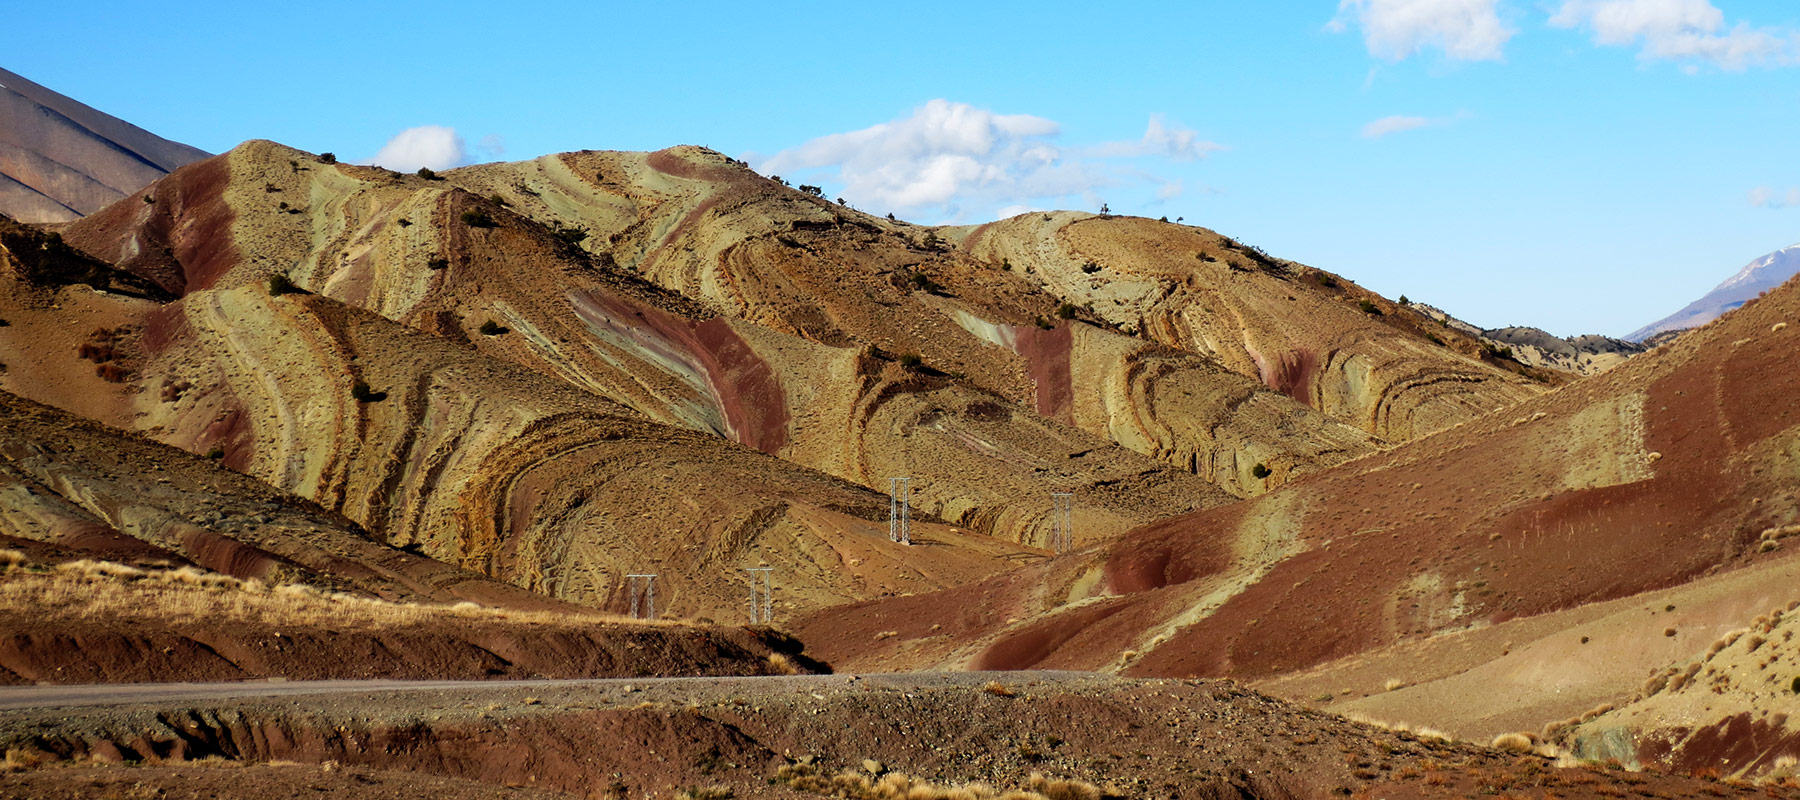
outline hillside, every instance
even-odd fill
[[[1800,285],[1790,283],[1674,344],[1516,407],[1317,475],[1249,501],[1143,527],[1110,545],[942,594],[865,603],[802,622],[799,632],[836,662],[853,668],[946,667],[1106,669],[1132,675],[1221,676],[1267,681],[1406,644],[1525,621],[1793,557],[1759,537],[1800,517],[1792,480],[1800,430],[1796,377],[1782,365],[1800,348]],[[1450,652],[1486,640],[1492,648],[1463,654],[1461,666],[1449,667],[1397,650],[1385,678],[1424,681],[1440,667],[1491,689],[1495,673],[1475,669],[1523,644],[1519,634],[1467,638],[1445,641]],[[1740,612],[1722,607],[1676,647],[1638,659],[1593,664],[1614,693],[1705,644]],[[1530,729],[1587,710],[1597,697],[1587,689],[1538,710]],[[1429,725],[1444,706],[1420,701],[1404,721]],[[1591,618],[1568,616],[1528,635],[1532,640]],[[1372,694],[1368,674],[1344,684]],[[1335,682],[1327,671],[1308,690]],[[1783,600],[1777,578],[1768,601]]]
[[[0,214],[28,223],[69,221],[91,213],[138,190],[180,166],[207,157],[203,151],[162,138],[57,93],[6,70],[0,68]]]

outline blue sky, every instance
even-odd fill
[[[1007,209],[1067,207],[1182,218],[1353,279],[1385,294],[1433,303],[1479,325],[1534,324],[1559,334],[1628,332],[1685,305],[1758,255],[1800,241],[1800,4],[1781,0],[1324,0],[1317,2],[1152,2],[1125,9],[1073,3],[741,4],[541,3],[529,8],[479,3],[390,4],[314,2],[302,8],[260,3],[36,3],[10,9],[3,67],[162,135],[216,152],[256,137],[363,161],[383,152],[391,164],[517,159],[572,149],[654,149],[680,143],[704,144],[871,210],[926,222],[982,222]]]

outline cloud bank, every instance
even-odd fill
[[[1794,208],[1800,207],[1800,186],[1790,187],[1783,192],[1772,187],[1764,186],[1750,190],[1748,200],[1753,207],[1773,209]]]
[[[1429,48],[1442,51],[1445,56],[1457,60],[1497,60],[1502,58],[1504,46],[1517,33],[1501,20],[1497,8],[1499,0],[1341,0],[1337,16],[1328,26],[1328,30],[1341,33],[1352,21],[1362,30],[1366,47],[1373,56],[1392,61],[1399,61]]]
[[[428,125],[406,129],[394,136],[367,163],[402,172],[414,172],[421,168],[446,169],[467,163],[467,152],[464,142],[452,127]]]
[[[1640,46],[1640,58],[1648,60],[1706,61],[1720,68],[1734,71],[1753,66],[1785,66],[1800,62],[1800,33],[1767,28],[1756,28],[1743,21],[1727,29],[1723,12],[1707,0],[1566,0],[1549,21],[1551,25],[1564,28],[1580,28],[1589,32],[1596,44],[1604,46]]]
[[[763,175],[813,175],[842,184],[841,195],[854,205],[876,212],[938,213],[950,219],[968,213],[971,206],[1021,212],[1071,195],[1092,198],[1100,188],[1147,181],[1157,185],[1160,200],[1181,192],[1180,182],[1163,181],[1145,173],[1117,168],[1110,161],[1151,158],[1184,161],[1199,159],[1224,148],[1154,114],[1142,138],[1065,149],[1055,144],[1062,127],[1052,120],[1030,115],[1004,115],[968,104],[935,99],[900,118],[855,131],[822,136],[754,163]]]

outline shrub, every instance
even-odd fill
[[[1071,303],[1065,301],[1058,306],[1056,314],[1059,318],[1067,320],[1075,318],[1076,314],[1076,307]]]
[[[206,458],[214,460],[219,460],[223,458],[225,454],[224,450],[218,446],[213,446],[205,455]]]
[[[1038,328],[1045,330],[1053,330],[1055,326],[1053,322],[1043,316],[1040,315],[1035,318],[1034,323]]]
[[[982,691],[995,696],[1004,697],[1012,697],[1016,695],[1009,687],[997,681],[992,681],[982,686]]]
[[[1169,223],[1169,219],[1166,215],[1159,217],[1159,222],[1165,223]]]
[[[295,285],[287,275],[278,273],[269,278],[269,292],[271,296],[278,296],[286,294],[297,294],[305,292]]]
[[[822,196],[822,188],[814,185],[802,185],[797,188],[803,193],[817,197]]]
[[[1380,309],[1373,303],[1366,299],[1358,300],[1358,307],[1363,313],[1373,315],[1382,315]]]
[[[1251,470],[1253,476],[1259,479],[1263,479],[1268,477],[1272,474],[1272,470],[1263,463],[1257,463]]]
[[[490,196],[489,200],[496,205],[503,207],[509,206],[508,202],[504,197],[497,193]]]
[[[1800,695],[1800,675],[1796,675],[1791,684],[1791,689],[1794,694]]]
[[[931,293],[938,293],[943,287],[924,273],[919,271],[914,271],[909,277],[909,282],[917,289]]]
[[[1317,275],[1317,281],[1322,287],[1334,289],[1339,286],[1338,282],[1331,276],[1327,274],[1321,273]]]
[[[387,398],[386,391],[375,391],[364,381],[359,379],[354,382],[351,392],[353,398],[362,403],[368,403],[379,402]]]
[[[147,194],[143,196],[143,202],[147,204],[154,204],[155,200],[153,196]]]
[[[1398,303],[1401,305],[1410,305],[1410,301],[1406,295],[1401,295],[1398,299]]]
[[[885,217],[890,221],[897,221],[894,213],[890,212]]]
[[[318,159],[321,163],[328,164],[333,164],[337,163],[337,158],[333,152],[324,152],[319,155]]]
[[[573,228],[557,227],[555,234],[560,240],[572,245],[578,245],[590,236],[589,232],[583,228]]]
[[[1101,266],[1094,262],[1090,261],[1081,267],[1081,271],[1085,274],[1093,274],[1098,272],[1102,269]]]
[[[467,226],[478,228],[490,228],[495,227],[495,222],[485,209],[473,208],[464,211],[461,215],[462,220]]]
[[[396,220],[397,224],[402,227],[409,227],[414,223],[411,223],[409,219],[405,218],[400,218]]]
[[[490,336],[500,335],[509,332],[509,329],[492,320],[488,320],[481,325],[479,329],[480,333]]]
[[[921,370],[923,366],[922,357],[916,354],[909,353],[898,356],[898,361],[903,367],[909,370],[916,371]]]
[[[437,257],[428,260],[427,265],[428,269],[433,270],[441,270],[447,268],[448,262],[447,258]]]
[[[421,167],[415,174],[419,177],[426,180],[439,180],[440,178],[434,171],[427,167]]]

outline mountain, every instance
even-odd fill
[[[208,153],[158,136],[50,90],[5,69],[0,69],[0,213],[26,223],[62,222],[77,219],[138,190],[180,166],[206,157]]]
[[[1416,302],[1406,304],[1407,310],[1425,317],[1441,325],[1477,339],[1489,353],[1519,364],[1581,375],[1593,375],[1611,368],[1648,349],[1650,345],[1597,335],[1558,337],[1536,327],[1518,326],[1483,329],[1459,319],[1434,306]]]
[[[1635,342],[1644,342],[1660,334],[1699,327],[1742,305],[1766,291],[1782,284],[1800,271],[1800,243],[1755,259],[1733,276],[1700,298],[1671,315],[1631,333],[1625,339]]]
[[[982,582],[930,595],[872,601],[799,622],[798,632],[836,663],[849,668],[1092,668],[1140,676],[1230,677],[1257,682],[1295,698],[1380,705],[1361,712],[1478,736],[1542,726],[1629,699],[1647,674],[1684,661],[1756,615],[1794,599],[1795,557],[1779,540],[1800,518],[1793,475],[1800,439],[1800,377],[1785,366],[1800,349],[1800,283],[1790,281],[1710,327],[1607,371],[1468,423],[1320,473],[1247,501],[1148,525],[1106,544]],[[948,621],[926,609],[956,608]],[[1607,644],[1584,652],[1585,636]]]

